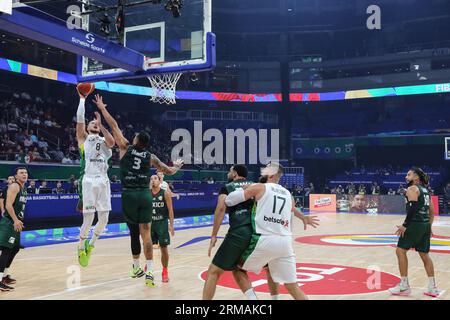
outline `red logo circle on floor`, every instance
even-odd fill
[[[361,294],[380,292],[396,285],[400,279],[394,275],[374,269],[369,269],[337,265],[306,263],[297,263],[297,278],[299,287],[308,295],[338,295]],[[264,270],[258,275],[249,272],[248,275],[256,292],[269,293],[265,272]],[[218,285],[223,287],[240,290],[235,282],[231,272],[225,272],[219,280]],[[204,282],[206,279],[207,271],[205,270],[199,276]],[[280,286],[280,293],[287,294],[284,286]]]

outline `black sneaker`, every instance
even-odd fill
[[[2,278],[4,279],[2,280],[4,284],[5,283],[6,285],[15,284],[17,281],[16,280],[10,277],[10,275],[8,275]]]
[[[0,291],[5,292],[14,290],[14,288],[9,286],[2,282],[0,282]]]

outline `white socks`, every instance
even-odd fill
[[[152,271],[153,273],[153,260],[147,260],[146,263],[147,268],[147,272]]]
[[[245,292],[246,297],[247,295],[248,300],[258,300],[256,295],[253,289],[253,288],[249,289]]]
[[[281,296],[277,295],[271,295],[271,300],[279,300],[279,297]]]
[[[428,280],[429,278],[429,282],[428,287],[431,288],[435,288],[436,286],[435,278],[433,277],[429,277]],[[5,270],[5,275],[6,273],[6,268]]]
[[[409,287],[409,284],[408,277],[401,277],[401,285],[405,287]]]
[[[138,259],[133,259],[133,268],[137,269],[138,268],[140,267],[140,260]]]
[[[4,273],[2,272],[0,272],[0,282],[1,282],[4,276]]]
[[[84,250],[85,250],[85,240],[87,239],[84,239],[80,238],[79,243],[79,249]]]

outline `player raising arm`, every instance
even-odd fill
[[[141,251],[139,236],[141,236],[144,246],[144,252],[146,259],[146,265],[145,282],[147,286],[155,287],[153,272],[153,247],[151,239],[152,205],[152,198],[148,189],[150,178],[150,167],[153,166],[166,174],[173,175],[182,167],[183,162],[180,160],[175,161],[172,167],[167,166],[147,150],[150,142],[150,136],[144,131],[137,134],[134,138],[132,144],[124,137],[116,121],[109,113],[101,96],[96,95],[94,102],[97,106],[111,129],[114,137],[119,149],[122,189],[122,210],[126,221],[130,230],[131,248],[133,259],[133,264],[130,276],[134,278],[143,276],[144,273],[140,266],[139,258]]]
[[[78,250],[78,258],[79,264],[83,267],[87,266],[96,241],[103,232],[108,222],[111,209],[111,195],[110,182],[108,176],[108,172],[112,155],[112,148],[115,143],[113,136],[105,128],[101,122],[101,116],[97,111],[95,114],[96,118],[85,125],[85,100],[87,96],[80,93],[77,88],[80,100],[76,116],[77,120],[76,129],[76,136],[79,148],[80,158],[79,198],[78,209],[83,215],[83,222],[80,230]],[[98,215],[98,221],[94,229],[92,239],[86,240],[95,217],[95,211]],[[102,133],[103,137],[99,135]]]

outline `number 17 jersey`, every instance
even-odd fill
[[[267,235],[292,236],[291,226],[292,214],[292,197],[289,191],[280,185],[273,183],[265,183],[265,192],[261,199],[257,201],[256,209],[252,215],[254,230],[256,234]]]
[[[130,145],[127,150],[125,154],[120,161],[121,179],[123,188],[128,189],[149,189],[150,174],[151,175],[150,171],[151,153],[146,150],[140,150],[131,145]]]

